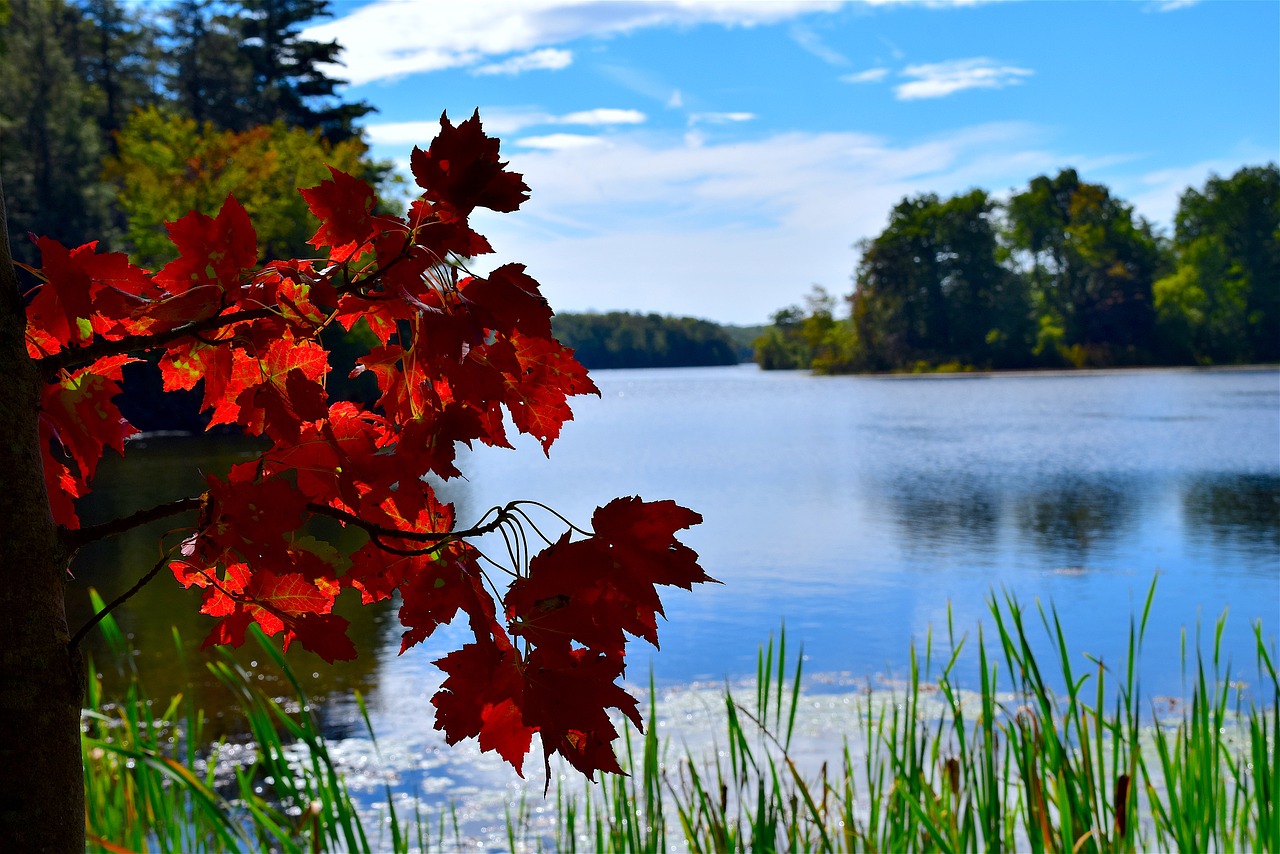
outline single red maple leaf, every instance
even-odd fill
[[[565,422],[572,419],[572,412],[567,402],[568,396],[588,394],[599,395],[599,390],[581,365],[573,356],[573,351],[555,340],[528,336],[517,333],[511,337],[520,367],[520,373],[506,376],[505,402],[515,424],[519,430],[538,439],[547,455]]]
[[[540,292],[538,282],[525,273],[526,267],[520,264],[507,264],[496,269],[486,276],[467,279],[459,287],[469,309],[487,329],[509,336],[517,330],[525,336],[548,339],[552,338],[551,322],[552,312],[547,302]]]
[[[503,212],[515,211],[527,198],[529,189],[521,175],[504,171],[506,163],[499,160],[499,140],[485,135],[482,129],[478,111],[473,116],[455,127],[444,113],[440,118],[440,131],[426,151],[416,147],[411,154],[410,166],[418,184],[424,191],[424,198],[448,206],[460,217],[466,217],[477,206]]]
[[[244,272],[256,267],[258,254],[255,231],[243,206],[229,194],[215,218],[193,211],[176,221],[167,224],[169,236],[179,251],[179,257],[157,272],[154,280],[173,294],[181,294],[199,287],[212,287],[232,302],[238,300]]]
[[[330,247],[329,260],[339,263],[347,261],[359,253],[361,246],[376,232],[376,218],[373,214],[376,199],[372,188],[365,182],[331,166],[329,170],[333,180],[323,181],[315,187],[300,190],[312,213],[322,223],[308,243],[319,248]]]
[[[455,744],[466,738],[477,737],[482,751],[495,751],[523,777],[522,766],[536,728],[523,722],[522,710],[524,685],[518,653],[508,643],[484,642],[464,645],[461,649],[433,662],[448,676],[430,702],[436,707],[435,728],[444,731],[446,743]]]

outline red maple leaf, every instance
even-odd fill
[[[318,248],[330,247],[330,260],[341,263],[350,259],[359,252],[361,246],[376,232],[376,221],[373,211],[376,200],[373,190],[367,183],[333,167],[328,167],[333,180],[323,181],[316,187],[300,190],[312,213],[320,220],[320,227],[308,242]]]
[[[558,436],[564,423],[572,419],[572,412],[567,402],[569,395],[599,394],[599,390],[573,355],[573,351],[555,340],[514,334],[512,338],[520,368],[520,373],[506,376],[506,391],[504,400],[518,429],[539,439],[545,454]]]
[[[172,294],[181,294],[199,287],[212,287],[233,302],[238,298],[244,272],[255,267],[257,263],[256,233],[245,210],[234,197],[228,195],[217,216],[213,217],[194,211],[167,226],[170,237],[181,254],[155,275],[155,280]]]
[[[424,198],[448,206],[460,217],[465,217],[477,206],[503,212],[515,211],[528,197],[528,188],[521,175],[504,171],[506,163],[499,160],[499,140],[483,134],[478,112],[455,127],[444,113],[440,118],[441,130],[426,152],[416,147],[411,154],[411,168],[419,186],[424,189]]]
[[[144,304],[143,294],[151,290],[152,284],[145,271],[129,263],[124,253],[96,253],[97,241],[71,249],[50,238],[38,237],[35,242],[41,252],[43,265],[39,273],[45,279],[27,309],[29,335],[39,341],[49,342],[41,349],[45,355],[57,349],[54,345],[88,342],[95,334],[118,338],[125,331],[121,326],[133,309]]]
[[[697,564],[697,554],[674,538],[676,532],[701,521],[701,516],[670,501],[647,503],[637,498],[623,498],[597,509],[592,519],[596,529],[592,537],[572,543],[567,535],[531,560],[528,575],[513,582],[504,601],[509,617],[514,621],[512,631],[540,647],[566,646],[571,640],[604,654],[621,658],[624,643],[623,630],[657,645],[657,616],[664,613],[656,587],[667,584],[689,589],[693,583],[712,581]]]
[[[433,663],[449,675],[431,701],[437,710],[435,728],[444,732],[447,743],[453,744],[470,737],[478,738],[482,751],[495,751],[523,776],[521,768],[536,728],[524,723],[522,710],[524,684],[518,655],[509,643],[484,642],[466,645]]]
[[[548,339],[552,338],[551,323],[552,311],[540,292],[538,282],[526,274],[524,265],[508,264],[495,269],[487,277],[467,279],[461,286],[462,294],[470,309],[486,328],[508,336],[517,331],[528,337]]]

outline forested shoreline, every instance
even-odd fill
[[[747,361],[725,327],[703,319],[623,312],[602,313],[557,313],[553,319],[553,330],[560,341],[574,350],[579,362],[591,369],[718,366]]]
[[[1176,365],[1233,365],[1280,362],[1280,170],[1273,164],[1243,168],[1226,178],[1211,176],[1202,188],[1189,188],[1181,195],[1172,237],[1164,236],[1103,185],[1083,181],[1073,168],[1037,178],[1002,203],[980,188],[945,199],[931,193],[907,198],[894,207],[883,233],[860,244],[854,291],[842,299],[816,287],[803,305],[781,309],[755,345],[755,359],[764,369],[811,369],[818,373],[957,371]]]

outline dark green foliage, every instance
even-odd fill
[[[738,359],[735,346],[721,327],[708,321],[692,318],[612,312],[605,314],[558,314],[553,319],[553,332],[561,342],[574,350],[579,361],[589,369],[709,366],[737,364]]]
[[[1156,319],[1152,287],[1167,261],[1149,223],[1134,217],[1132,207],[1113,197],[1105,186],[1080,181],[1074,169],[1063,169],[1053,180],[1043,175],[1032,180],[1028,190],[1013,197],[1007,208],[1009,223],[1008,235],[1015,260],[1030,257],[1030,270],[1021,270],[1029,279],[1033,301],[1040,320],[1041,335],[1036,345],[1037,355],[1050,363],[1056,359],[1075,366],[1150,363],[1150,345]]]
[[[836,300],[823,288],[815,287],[807,297],[805,307],[791,306],[774,313],[771,327],[765,328],[755,340],[755,360],[764,370],[787,370],[812,368],[826,372],[838,370],[850,360],[849,344],[851,340],[848,323],[835,319]]]
[[[853,323],[859,344],[854,367],[877,370],[903,368],[922,361],[932,365],[952,360],[983,367],[1011,367],[1026,358],[1029,301],[1025,282],[999,263],[997,235],[992,219],[995,207],[984,191],[974,190],[944,201],[932,194],[902,201],[893,211],[889,225],[881,235],[864,245],[851,302]]]
[[[358,136],[352,122],[374,110],[368,103],[342,103],[334,91],[343,81],[328,76],[320,66],[340,62],[341,46],[336,42],[321,43],[300,38],[304,24],[330,14],[326,0],[235,0],[231,3],[208,0],[180,0],[165,11],[171,60],[167,72],[168,86],[182,114],[225,130],[239,131],[279,121],[291,127],[318,131],[331,143]]]
[[[28,263],[35,260],[34,248],[26,236],[29,232],[56,235],[71,245],[109,236],[109,191],[98,179],[98,169],[107,144],[96,123],[99,119],[95,87],[81,77],[76,47],[84,34],[85,21],[79,10],[60,0],[10,0],[10,19],[0,32],[0,172],[4,175],[10,240],[15,260]]]
[[[241,49],[242,35],[240,23],[226,4],[216,4],[203,0],[179,0],[164,11],[166,52],[165,87],[179,114],[190,117],[200,124],[208,122],[221,129],[243,130],[253,125],[254,101],[252,68]]]
[[[339,102],[334,89],[344,81],[327,76],[319,66],[339,62],[342,48],[336,41],[324,43],[300,39],[300,30],[309,20],[330,15],[328,0],[242,0],[241,32],[244,40],[242,51],[251,68],[257,107],[252,118],[254,124],[265,124],[278,120],[295,127],[319,131],[329,142],[337,142],[357,135],[352,123],[375,109],[366,102],[346,103]]]
[[[11,244],[17,261],[37,263],[28,233],[48,235],[71,247],[96,239],[107,249],[131,249],[125,212],[115,201],[120,176],[104,176],[105,159],[118,154],[117,136],[141,110],[160,108],[179,118],[194,119],[198,127],[243,132],[275,123],[318,133],[329,143],[360,140],[354,122],[373,109],[365,103],[344,103],[334,92],[341,82],[326,75],[321,66],[339,59],[340,46],[301,39],[302,25],[328,13],[328,3],[317,0],[178,0],[170,4],[141,4],[118,0],[0,0],[0,69],[0,171],[6,183]],[[366,162],[360,176],[376,181],[387,177],[389,166]]]
[[[1211,177],[1201,191],[1190,187],[1181,197],[1175,224],[1174,250],[1178,264],[1174,273],[1156,283],[1156,302],[1164,332],[1162,343],[1171,359],[1208,364],[1280,361],[1280,171],[1275,164],[1241,169],[1229,178]]]

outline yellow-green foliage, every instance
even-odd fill
[[[151,267],[171,260],[175,253],[163,226],[191,210],[214,215],[228,194],[235,195],[247,210],[257,230],[261,257],[306,257],[315,252],[305,243],[317,226],[297,188],[312,186],[330,177],[325,165],[355,174],[364,173],[366,146],[358,139],[330,145],[316,133],[286,126],[279,122],[240,132],[224,131],[154,108],[136,112],[118,135],[118,154],[107,163],[107,173],[120,184],[119,206],[127,219],[126,236],[132,260]]]

